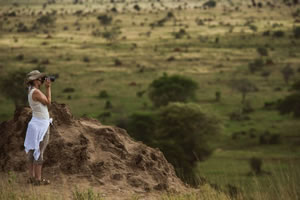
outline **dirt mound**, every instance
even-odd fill
[[[116,127],[106,126],[95,120],[89,119],[74,119],[70,111],[66,105],[54,103],[51,107],[50,111],[50,115],[54,120],[51,128],[50,141],[45,153],[44,174],[54,181],[71,180],[74,182],[78,179],[87,181],[90,184],[95,186],[99,185],[108,189],[114,189],[138,192],[165,191],[182,191],[186,189],[185,185],[176,176],[173,168],[167,161],[160,151],[149,147],[140,142],[133,141],[129,136],[125,130]],[[16,110],[13,119],[0,124],[0,171],[26,171],[26,156],[23,145],[28,122],[31,118],[31,108],[25,107]]]

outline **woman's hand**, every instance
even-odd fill
[[[51,83],[50,78],[46,78],[45,81],[45,86],[46,88],[50,88],[51,87]]]

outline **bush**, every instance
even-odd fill
[[[192,103],[185,104],[183,103],[170,103],[169,105],[160,109],[157,115],[157,123],[155,137],[155,146],[162,150],[168,161],[174,165],[178,176],[187,182],[195,185],[195,175],[193,170],[197,163],[204,160],[211,154],[212,150],[207,143],[210,139],[216,136],[220,132],[219,121],[212,117],[208,116],[204,113],[199,105]]]
[[[274,134],[270,137],[269,144],[280,144],[280,135],[278,134]]]
[[[108,98],[109,96],[106,90],[101,90],[99,94],[99,98]]]
[[[293,90],[300,92],[300,80],[297,80],[297,81],[293,83],[292,87],[292,91]]]
[[[257,71],[262,70],[262,69],[264,66],[264,61],[261,59],[255,59],[254,61],[249,63],[248,66],[249,70],[251,73],[255,73]]]
[[[295,27],[293,31],[294,33],[294,37],[298,39],[300,38],[300,26],[296,27]]]
[[[36,20],[36,22],[38,25],[42,25],[49,26],[54,24],[56,20],[56,18],[52,15],[47,14],[49,15],[44,15],[40,17]]]
[[[89,63],[90,61],[90,60],[88,56],[84,56],[83,58],[83,62]]]
[[[268,49],[263,47],[259,47],[256,49],[258,53],[262,56],[268,56]]]
[[[248,114],[255,111],[254,110],[254,109],[251,102],[249,101],[245,101],[242,108],[242,113],[244,114]]]
[[[141,9],[139,5],[137,4],[135,4],[133,8],[137,11],[140,11]]]
[[[105,26],[110,25],[112,22],[113,18],[111,16],[105,15],[99,15],[97,18],[100,23],[101,24]]]
[[[250,166],[252,171],[257,175],[261,174],[262,170],[261,167],[262,169],[262,163],[263,165],[262,159],[256,157],[252,157],[249,162]]]
[[[212,8],[216,7],[217,4],[216,1],[212,0],[210,0],[206,2],[203,4],[203,7],[207,7]]]
[[[111,109],[113,107],[111,102],[108,100],[105,102],[105,109]]]
[[[196,96],[195,95],[195,94],[198,87],[197,83],[191,79],[183,76],[177,75],[167,76],[169,75],[163,75],[163,76],[157,79],[156,79],[150,84],[149,89],[149,97],[150,99],[156,107],[158,107],[166,105],[170,102],[185,102],[190,99]]]
[[[122,61],[117,58],[114,60],[114,65],[117,66],[121,66],[123,64]]]
[[[62,91],[65,93],[70,93],[75,92],[75,89],[73,88],[66,88]]]
[[[284,99],[281,102],[278,107],[280,114],[288,114],[292,113],[294,117],[299,118],[300,118],[300,92],[298,92],[293,94],[292,94],[288,96]]]
[[[273,34],[274,37],[279,37],[277,38],[284,37],[285,33],[283,31],[279,30],[277,32],[276,30]]]
[[[6,74],[1,74],[0,83],[1,94],[5,96],[13,101],[16,107],[23,106],[27,104],[27,96],[26,87],[24,83],[27,73],[25,70],[21,69],[20,70],[11,72],[12,73]]]
[[[221,92],[220,91],[216,91],[215,94],[216,100],[218,103],[221,99]]]
[[[113,27],[109,29],[107,29],[103,32],[99,34],[105,39],[112,42],[113,41],[117,39],[118,37],[122,32],[121,33],[120,27],[116,26]]]
[[[150,113],[142,112],[138,112],[140,113],[135,113],[130,116],[128,122],[127,129],[129,134],[135,139],[139,141],[141,141],[148,145],[152,145],[153,139],[154,141],[155,127],[155,118],[154,114]]]
[[[281,71],[282,74],[284,79],[285,83],[288,84],[290,79],[294,74],[295,73],[293,69],[290,65],[286,65]]]

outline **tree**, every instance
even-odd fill
[[[259,47],[256,49],[258,53],[262,56],[268,56],[268,49],[263,47]]]
[[[139,112],[140,113],[135,113],[130,116],[128,122],[128,124],[126,126],[129,134],[135,139],[143,142],[146,144],[151,146],[154,139],[155,127],[155,116],[153,113]]]
[[[247,79],[239,79],[237,80],[232,80],[230,84],[233,89],[236,90],[242,94],[242,104],[244,104],[246,97],[246,96],[248,93],[258,91],[258,88],[253,84],[255,83],[253,83]]]
[[[105,15],[99,15],[97,18],[100,23],[101,24],[105,26],[110,25],[111,24],[113,19],[112,18],[111,16]]]
[[[216,118],[206,115],[202,110],[200,106],[194,103],[186,103],[188,104],[178,103],[171,103],[167,106],[160,109],[157,115],[157,122],[155,136],[154,146],[158,147],[164,154],[169,162],[173,164],[179,177],[191,184],[196,184],[194,169],[197,163],[206,159],[212,153],[212,148],[208,146],[208,141],[220,133],[220,123]]]
[[[46,14],[48,15],[43,15],[36,20],[37,25],[44,26],[50,26],[54,25],[54,24],[56,20],[55,16],[54,15]]]
[[[254,61],[249,63],[248,66],[249,69],[251,73],[255,73],[255,72],[260,70],[263,69],[264,65],[264,61],[261,59],[255,59]]]
[[[294,37],[298,39],[300,38],[300,26],[296,26],[298,27],[295,27],[293,31],[294,33]],[[299,10],[299,12],[300,12],[300,11]]]
[[[107,29],[101,34],[103,38],[105,38],[107,41],[112,42],[116,41],[119,36],[122,32],[121,33],[120,27],[116,26],[111,27],[113,28]]]
[[[208,1],[203,4],[203,7],[213,8],[216,7],[217,3],[215,2],[217,1],[211,0]]]
[[[166,105],[170,102],[185,102],[189,99],[195,97],[195,93],[198,87],[197,83],[191,79],[183,76],[177,75],[167,76],[169,75],[163,75],[163,76],[157,79],[156,79],[150,84],[149,89],[149,97],[150,99],[156,107],[158,107]]]
[[[8,73],[7,75],[2,75],[0,82],[1,92],[3,95],[10,99],[14,102],[16,108],[27,104],[27,96],[26,87],[24,83],[27,73],[25,70],[21,69],[16,71]]]

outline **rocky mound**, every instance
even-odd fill
[[[149,147],[140,142],[137,142],[131,139],[125,130],[115,127],[105,126],[96,120],[88,119],[74,119],[69,109],[63,104],[53,103],[50,110],[50,115],[53,119],[53,126],[51,126],[50,141],[45,153],[44,174],[54,182],[69,179],[75,180],[79,178],[86,181],[92,185],[104,187],[110,189],[114,189],[138,192],[165,191],[182,191],[186,189],[185,185],[176,176],[172,165],[168,163],[163,154],[158,150]],[[8,171],[10,170],[23,172],[26,171],[26,156],[23,145],[28,122],[31,118],[31,108],[25,107],[16,110],[13,119],[0,124],[0,171]]]

